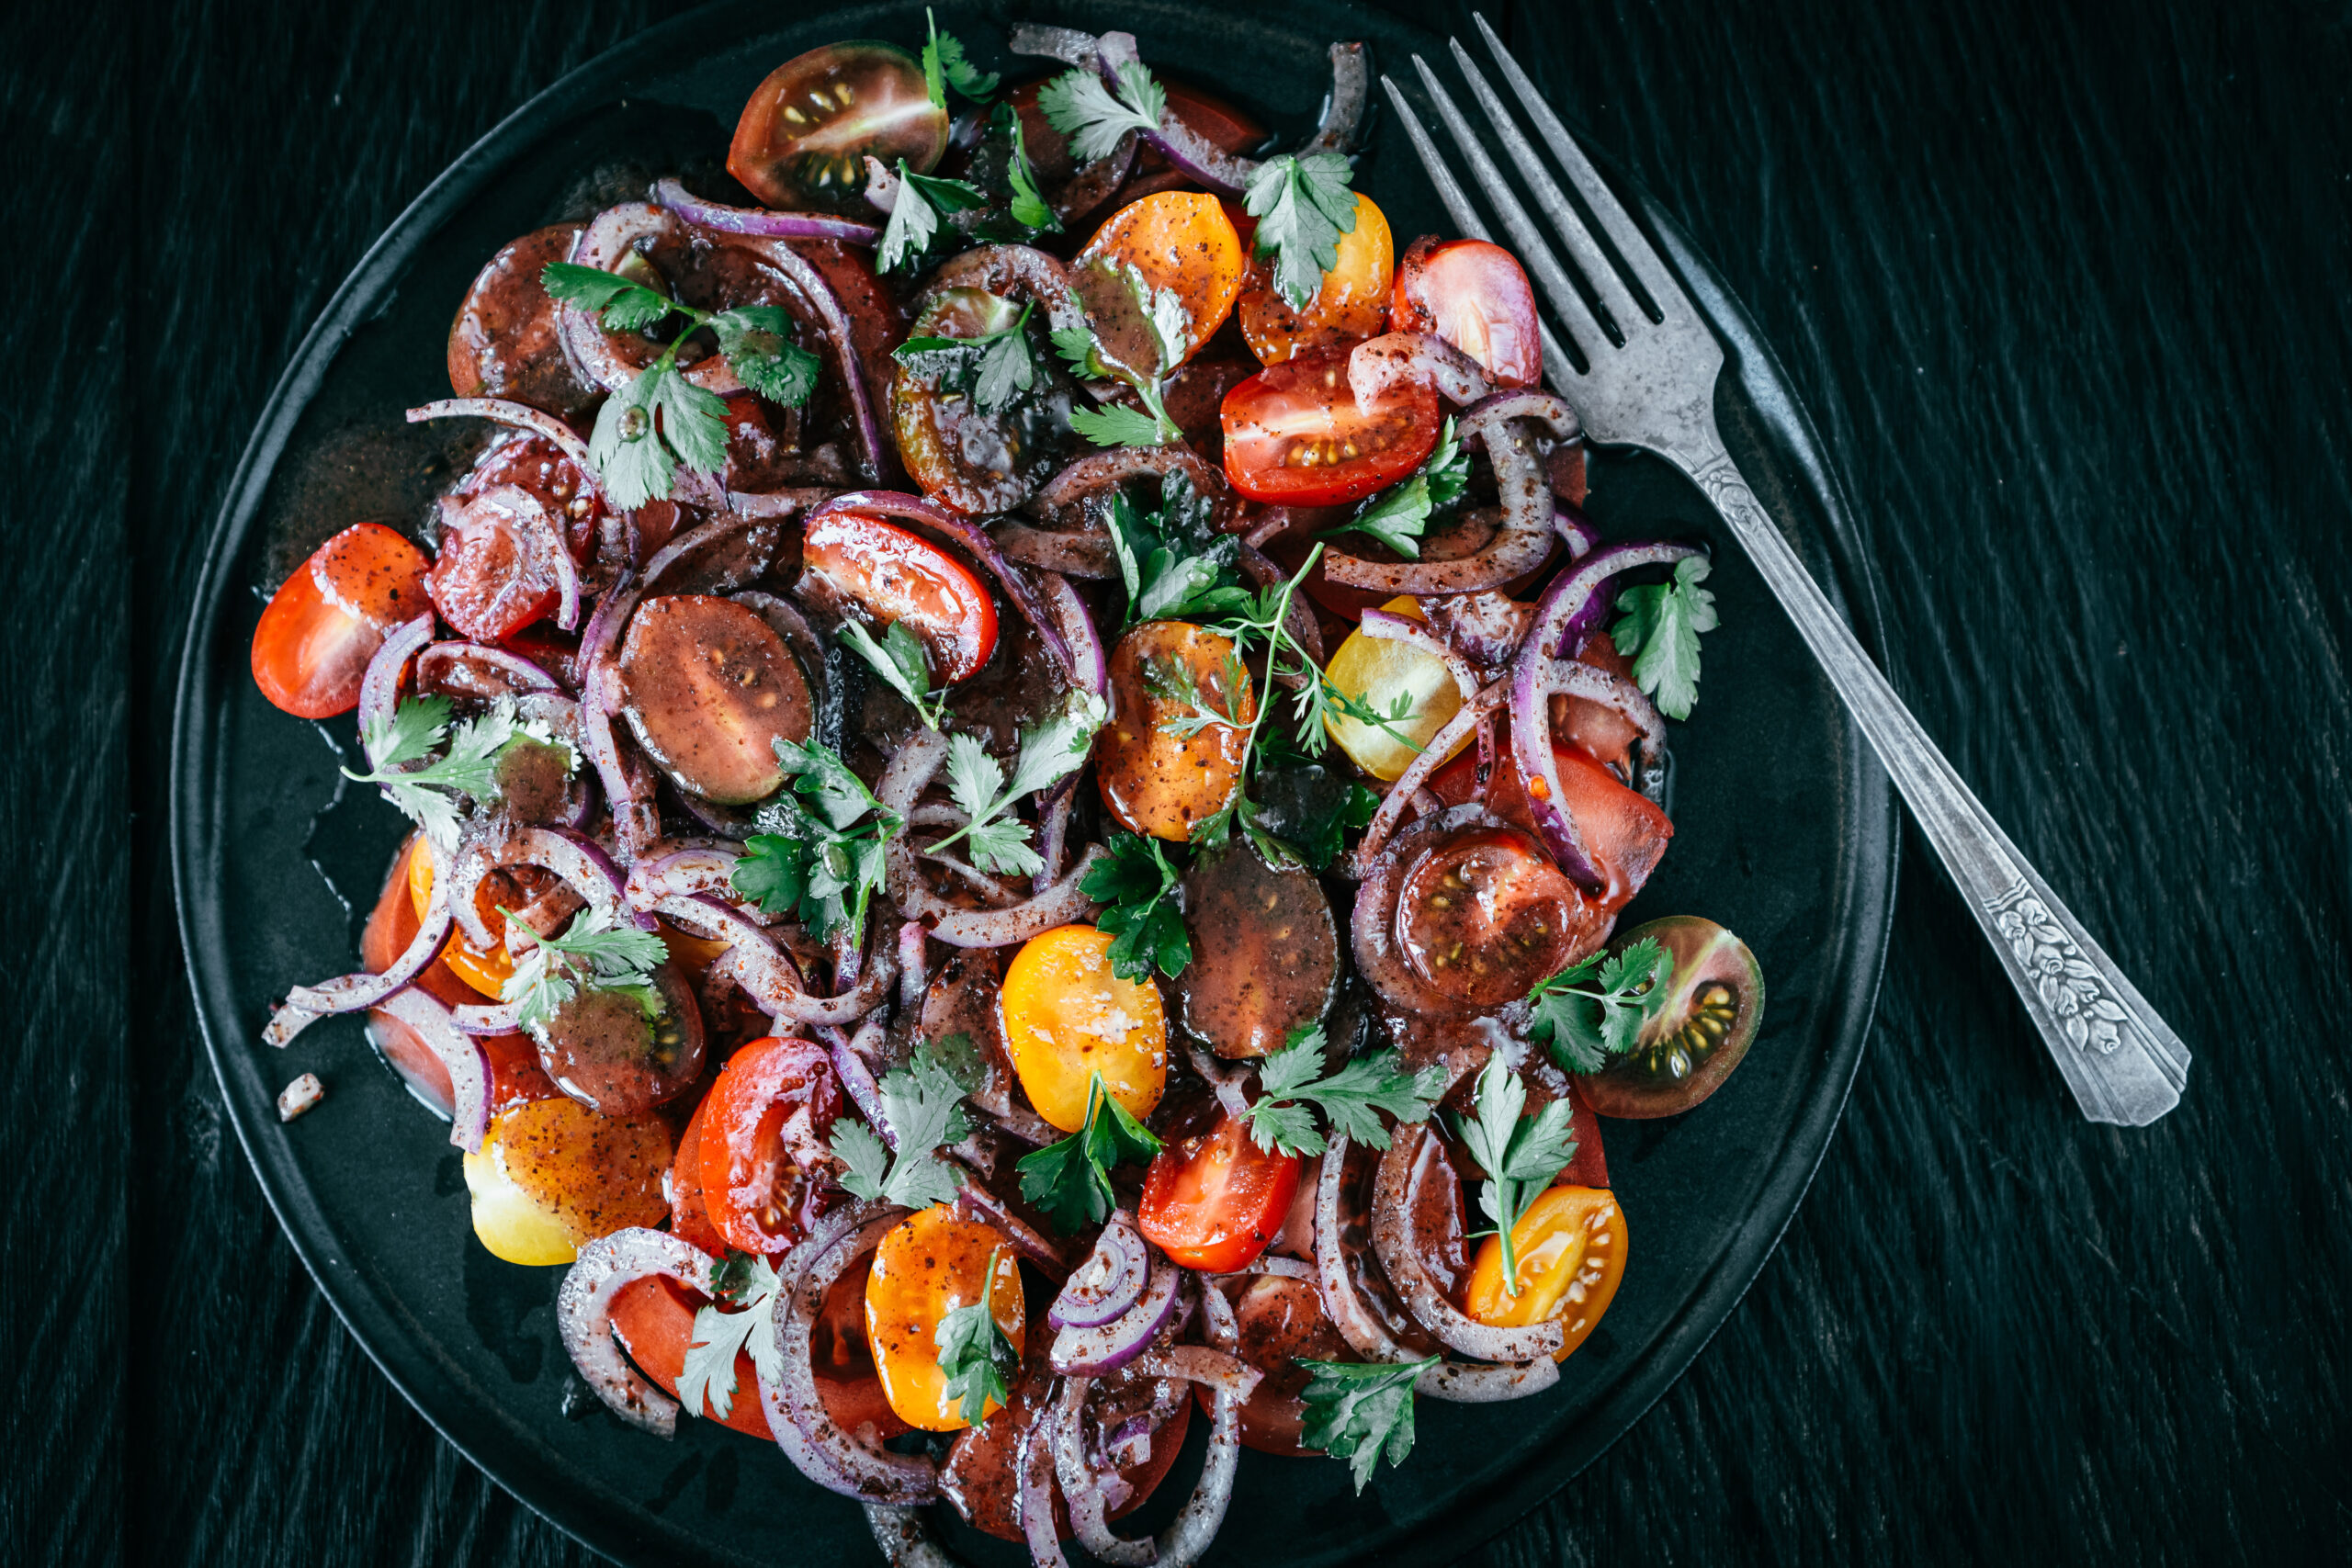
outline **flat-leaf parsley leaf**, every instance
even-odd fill
[[[1662,714],[1678,720],[1688,720],[1696,701],[1701,661],[1700,635],[1719,626],[1712,592],[1700,586],[1712,571],[1707,558],[1694,556],[1681,559],[1668,583],[1630,588],[1618,594],[1616,605],[1623,615],[1611,629],[1618,653],[1633,658],[1633,676],[1642,691],[1652,695]]]

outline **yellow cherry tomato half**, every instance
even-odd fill
[[[1503,1294],[1500,1242],[1490,1235],[1481,1247],[1468,1285],[1466,1312],[1480,1323],[1498,1327],[1525,1326],[1557,1317],[1566,1336],[1555,1359],[1564,1359],[1582,1343],[1608,1309],[1620,1282],[1628,1251],[1624,1213],[1608,1190],[1564,1185],[1546,1190],[1531,1204],[1511,1231],[1517,1263],[1517,1295]]]
[[[1078,1133],[1085,1122],[1093,1075],[1100,1073],[1112,1098],[1137,1120],[1148,1115],[1160,1100],[1167,1077],[1167,1028],[1161,995],[1150,981],[1127,981],[1114,975],[1108,953],[1113,937],[1090,926],[1068,925],[1046,931],[1025,943],[1008,968],[1000,997],[1005,1042],[1021,1085],[1039,1116],[1064,1133]]]
[[[559,1097],[517,1105],[492,1119],[480,1151],[463,1156],[475,1233],[487,1249],[505,1262],[532,1266],[571,1264],[584,1243],[620,1229],[658,1224],[670,1212],[662,1188],[673,1152],[669,1126],[657,1116],[607,1117]]]
[[[950,1311],[978,1303],[994,1260],[989,1314],[1019,1353],[1024,1343],[1025,1303],[1013,1249],[995,1229],[940,1205],[922,1211],[885,1235],[875,1253],[865,1297],[866,1330],[882,1391],[892,1411],[910,1427],[947,1433],[967,1427],[959,1399],[950,1398],[938,1360],[937,1330]],[[991,1415],[1000,1405],[991,1397],[985,1411]]]
[[[1405,642],[1370,637],[1360,629],[1350,634],[1329,660],[1326,672],[1336,687],[1384,715],[1395,712],[1398,698],[1406,699],[1405,717],[1393,722],[1395,732],[1334,712],[1326,716],[1326,728],[1335,743],[1366,773],[1385,782],[1396,780],[1461,706],[1464,700],[1453,674],[1442,660]],[[1426,619],[1415,598],[1405,596],[1391,600],[1382,609],[1416,620]],[[1470,741],[1467,735],[1447,755],[1457,755]]]
[[[513,960],[502,944],[485,949],[475,944],[461,927],[454,928],[439,957],[464,983],[493,1000],[502,999],[503,984],[513,974]],[[412,843],[407,861],[407,881],[412,904],[421,922],[430,901],[434,882],[434,859],[423,851],[424,840],[421,836]],[[494,909],[484,913],[495,930],[500,922]]]
[[[1355,227],[1339,240],[1335,265],[1325,275],[1317,293],[1303,310],[1296,309],[1273,287],[1274,259],[1261,253],[1252,257],[1236,310],[1244,341],[1262,365],[1279,364],[1307,349],[1362,341],[1386,332],[1394,268],[1393,234],[1385,215],[1367,195],[1356,194]]]

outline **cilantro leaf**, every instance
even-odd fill
[[[1301,1437],[1304,1445],[1349,1461],[1359,1495],[1384,1453],[1392,1468],[1401,1464],[1415,1445],[1413,1394],[1419,1375],[1442,1359],[1434,1356],[1410,1362],[1357,1364],[1294,1359],[1309,1371],[1309,1381],[1301,1396],[1306,1407]]]
[[[819,357],[794,342],[791,316],[780,307],[738,307],[714,315],[708,323],[716,333],[722,355],[746,386],[763,397],[784,406],[800,406],[813,391],[822,365]]]
[[[1360,832],[1369,825],[1380,804],[1380,797],[1361,783],[1350,782],[1340,802],[1317,824],[1310,837],[1297,847],[1306,866],[1319,874],[1327,872],[1344,850],[1349,832]]]
[[[450,699],[440,696],[401,699],[390,719],[368,728],[361,739],[370,768],[365,774],[341,770],[353,782],[377,784],[387,799],[419,824],[444,851],[455,848],[458,827],[456,801],[460,797],[485,799],[494,793],[498,760],[509,743],[531,735],[517,720],[512,701],[498,703],[481,716],[449,727]],[[420,767],[410,766],[446,744],[443,756]]]
[[[854,1196],[877,1201],[885,1196],[891,1160],[888,1147],[880,1137],[862,1122],[844,1116],[836,1120],[830,1137],[830,1150],[847,1168],[840,1179],[841,1185]]]
[[[1059,217],[1041,191],[1036,172],[1025,147],[1025,137],[1020,117],[1004,105],[1000,107],[1010,126],[1011,154],[1005,172],[1012,196],[1008,209],[1015,221],[1032,230],[1059,233],[1063,227]]]
[[[1687,720],[1696,702],[1700,668],[1700,634],[1715,629],[1719,623],[1712,592],[1698,585],[1711,574],[1711,565],[1703,556],[1682,558],[1668,583],[1626,589],[1618,595],[1616,605],[1623,615],[1611,630],[1619,654],[1633,658],[1633,676],[1642,691],[1653,696],[1662,713],[1678,720]]]
[[[1500,1247],[1503,1286],[1506,1295],[1516,1295],[1520,1278],[1513,1229],[1529,1206],[1575,1155],[1577,1145],[1570,1128],[1571,1106],[1566,1098],[1551,1100],[1533,1119],[1521,1118],[1527,1093],[1519,1077],[1497,1052],[1481,1073],[1475,1087],[1475,1117],[1453,1117],[1460,1142],[1488,1175],[1479,1190],[1480,1208],[1494,1223]]]
[[[1339,238],[1355,229],[1357,197],[1348,188],[1353,175],[1347,157],[1335,152],[1301,155],[1285,153],[1266,161],[1252,177],[1244,195],[1245,210],[1260,220],[1255,235],[1255,250],[1275,255],[1275,288],[1295,309],[1306,310],[1319,290],[1324,275],[1337,265]]]
[[[845,619],[838,633],[839,638],[869,665],[884,682],[910,704],[928,728],[937,731],[945,719],[945,693],[933,694],[926,654],[921,641],[899,622],[890,623],[878,641],[856,619]]]
[[[1101,1223],[1110,1214],[1117,1198],[1108,1180],[1108,1170],[1123,1164],[1147,1162],[1160,1151],[1161,1141],[1143,1127],[1109,1092],[1098,1070],[1090,1083],[1088,1114],[1080,1131],[1025,1156],[1017,1164],[1023,1194],[1065,1235]]]
[[[1102,380],[1112,374],[1097,351],[1097,340],[1091,329],[1082,326],[1053,330],[1049,335],[1054,348],[1075,377],[1086,380]],[[1118,445],[1113,441],[1102,445]]]
[[[836,1122],[830,1147],[847,1168],[841,1185],[856,1196],[919,1210],[953,1200],[962,1179],[958,1168],[939,1156],[938,1148],[965,1137],[970,1129],[960,1105],[966,1092],[966,1084],[932,1052],[919,1048],[907,1066],[885,1075],[880,1082],[882,1117],[898,1148],[894,1159],[881,1136],[847,1117]]]
[[[647,286],[598,268],[568,262],[548,263],[541,272],[542,287],[551,299],[599,314],[603,326],[615,331],[643,331],[679,309],[669,297]]]
[[[862,929],[871,897],[885,884],[887,842],[904,827],[904,818],[886,808],[840,758],[818,744],[778,740],[774,747],[791,785],[758,809],[755,819],[763,830],[750,837],[729,876],[732,891],[772,915],[795,914],[817,940],[829,940],[846,923]],[[798,802],[804,798],[815,804],[813,813]]]
[[[985,207],[985,194],[968,182],[923,175],[911,171],[903,158],[898,161],[898,193],[876,255],[876,271],[912,270],[938,233],[942,215]]]
[[[1114,936],[1108,953],[1114,976],[1140,981],[1156,969],[1174,979],[1193,959],[1192,946],[1183,916],[1174,897],[1180,879],[1157,839],[1121,831],[1110,835],[1107,855],[1094,865],[1080,885],[1083,895],[1104,907],[1096,922],[1097,929]]]
[[[937,1364],[945,1380],[944,1391],[949,1400],[958,1402],[964,1420],[975,1426],[984,1420],[991,1405],[1002,1406],[1010,1400],[1005,1371],[1018,1368],[1019,1355],[992,1315],[992,1294],[1003,1249],[998,1247],[989,1252],[981,1294],[977,1302],[952,1309],[943,1316],[934,1332]]]
[[[1036,371],[1024,330],[1033,305],[1024,304],[1020,317],[1012,328],[995,337],[981,354],[974,398],[980,410],[993,412],[1011,404],[1018,394],[1029,390],[1035,384]]]
[[[1668,1000],[1674,969],[1673,954],[1654,938],[1645,937],[1615,955],[1596,952],[1580,963],[1536,985],[1528,998],[1535,1005],[1529,1033],[1547,1043],[1555,1059],[1569,1072],[1590,1073],[1601,1070],[1611,1056],[1629,1054],[1637,1047],[1643,1030],[1660,1014]]]
[[[967,733],[950,736],[947,766],[951,801],[968,817],[966,824],[931,845],[933,853],[958,840],[968,840],[971,860],[981,869],[1001,874],[1035,874],[1045,863],[1029,845],[1030,826],[1006,815],[1020,798],[1057,783],[1081,766],[1090,753],[1092,736],[1108,715],[1102,699],[1088,694],[1023,735],[1011,779],[978,737]]]
[[[1365,534],[1408,558],[1419,558],[1419,542],[1431,518],[1457,503],[1467,484],[1470,460],[1457,439],[1454,417],[1449,415],[1443,423],[1437,446],[1410,477],[1375,497],[1345,525],[1325,531],[1324,537],[1351,533]]]
[[[1391,1136],[1377,1113],[1384,1111],[1404,1122],[1418,1122],[1427,1119],[1443,1088],[1443,1072],[1433,1065],[1415,1073],[1404,1072],[1398,1053],[1393,1049],[1350,1062],[1337,1072],[1324,1077],[1326,1032],[1319,1021],[1292,1028],[1283,1048],[1267,1055],[1260,1064],[1261,1099],[1250,1106],[1249,1119],[1252,1138],[1261,1149],[1294,1155],[1320,1155],[1329,1145],[1304,1108],[1287,1102],[1306,1100],[1322,1108],[1333,1131],[1373,1148],[1387,1148]]]
[[[593,989],[629,992],[650,1019],[663,1010],[660,994],[653,985],[653,969],[667,959],[667,951],[660,936],[629,924],[616,924],[605,908],[594,906],[582,911],[565,932],[537,938],[502,985],[501,1000],[517,1004],[518,1022],[537,1038],[550,1018],[584,987]],[[500,913],[514,924],[513,912],[501,908]]]
[[[996,331],[966,337],[921,336],[910,338],[892,352],[894,359],[919,374],[931,378],[936,385],[972,395],[984,412],[1001,410],[1035,386],[1037,373],[1024,328],[1034,307],[1025,303],[1009,325]],[[1009,303],[1000,301],[1004,310],[1010,312]]]
[[[1150,447],[1164,445],[1161,422],[1147,412],[1114,402],[1093,410],[1073,409],[1069,419],[1072,429],[1096,446],[1105,447]]]
[[[741,1311],[723,1312],[717,1301],[699,1307],[676,1387],[680,1403],[690,1415],[703,1416],[707,1399],[710,1413],[723,1420],[729,1415],[738,1386],[734,1367],[737,1355],[749,1348],[758,1376],[774,1381],[781,1371],[773,1312],[782,1292],[781,1281],[765,1258],[733,1253],[713,1271],[720,1279],[722,1293],[742,1301]]]
[[[1219,614],[1233,607],[1239,589],[1238,538],[1227,534],[1204,537],[1190,524],[1193,496],[1190,480],[1179,472],[1163,480],[1161,508],[1156,513],[1140,513],[1122,491],[1114,494],[1107,522],[1128,598],[1127,622]]]
[[[1115,90],[1091,70],[1075,69],[1046,84],[1040,91],[1037,105],[1050,125],[1070,139],[1073,154],[1081,162],[1092,163],[1111,154],[1126,132],[1156,130],[1165,110],[1165,92],[1140,61],[1130,60],[1117,66]]]
[[[953,35],[940,32],[930,8],[926,8],[928,38],[922,53],[922,62],[931,102],[944,114],[948,107],[944,88],[953,86],[959,95],[978,104],[986,101],[996,90],[1000,78],[996,73],[981,73],[967,59],[961,42]]]

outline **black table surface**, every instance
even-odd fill
[[[2347,314],[2352,262],[2352,11],[2340,0],[1889,6],[1885,0],[1655,0],[1627,6],[1497,6],[1538,83],[1679,213],[1778,346],[1839,463],[1882,577],[1886,667],[1930,734],[2197,1054],[2183,1105],[2148,1130],[2095,1128],[2080,1119],[1953,890],[1906,826],[1904,880],[1873,1036],[1844,1122],[1781,1249],[1689,1374],[1596,1465],[1467,1561],[2346,1561],[2352,1553],[2346,1301],[2352,1282],[2352,1061],[2343,1027],[2352,845]],[[6,271],[6,662],[0,697],[17,889],[0,907],[18,1027],[4,1056],[11,1169],[0,1278],[14,1340],[0,1531],[12,1562],[569,1565],[591,1555],[485,1481],[403,1403],[321,1301],[236,1147],[200,1048],[173,928],[163,806],[173,680],[197,559],[239,452],[289,350],[374,235],[457,153],[531,93],[672,8],[644,0],[527,6],[451,0],[152,5],[101,0],[0,19],[0,101],[17,247]]]

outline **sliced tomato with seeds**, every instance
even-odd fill
[[[300,717],[321,720],[356,708],[367,667],[390,630],[427,609],[426,558],[415,544],[385,525],[362,522],[331,537],[282,583],[259,618],[250,654],[254,682],[274,706]]]
[[[771,1037],[749,1043],[729,1058],[711,1089],[701,1131],[699,1166],[704,1203],[713,1227],[730,1247],[745,1252],[771,1253],[785,1250],[798,1240],[821,1203],[816,1171],[841,1103],[841,1091],[825,1052],[808,1041]]]
[[[1580,749],[1555,741],[1555,758],[1566,804],[1589,854],[1610,881],[1606,891],[1590,902],[1611,918],[1631,900],[1655,869],[1673,835],[1673,825],[1661,807],[1620,782],[1608,768]],[[1508,755],[1497,762],[1486,801],[1487,808],[1506,821],[1532,831],[1524,779]],[[1460,805],[1473,798],[1476,757],[1466,754],[1432,775],[1430,787],[1447,805]]]
[[[903,625],[924,644],[935,680],[948,684],[969,678],[985,665],[998,640],[995,604],[977,575],[946,551],[906,529],[863,513],[843,511],[821,516],[806,532],[803,547],[804,585],[855,606],[871,625]]]
[[[1242,1119],[1226,1113],[1209,1132],[1166,1146],[1149,1167],[1138,1215],[1139,1231],[1179,1265],[1214,1274],[1233,1272],[1256,1259],[1280,1232],[1300,1182],[1301,1157],[1259,1148]]]
[[[1532,834],[1513,827],[1475,828],[1449,836],[1426,851],[1408,871],[1397,899],[1396,939],[1408,966],[1426,983],[1450,997],[1478,1009],[1493,1009],[1517,998],[1605,939],[1609,919],[1560,871]]]
[[[1478,362],[1500,387],[1534,386],[1542,375],[1541,347],[1533,294],[1523,270],[1510,253],[1488,242],[1465,239],[1439,243],[1425,236],[1409,246],[1397,269],[1391,309],[1391,330],[1430,333],[1449,342]]]
[[[1258,373],[1227,393],[1221,409],[1225,469],[1229,481],[1245,495],[1261,502],[1322,507],[1351,502],[1401,479],[1430,455],[1437,441],[1442,415],[1436,390],[1423,382],[1393,385],[1368,409],[1358,407],[1348,381],[1348,344],[1308,351]]]

